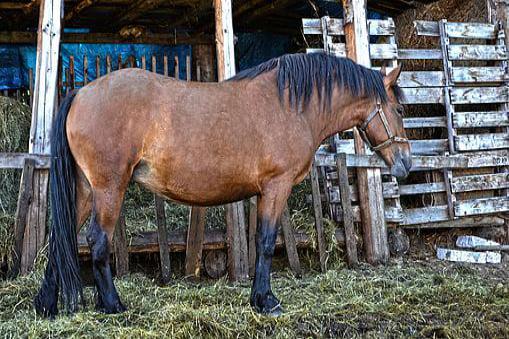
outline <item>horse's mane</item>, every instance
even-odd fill
[[[304,107],[309,103],[315,87],[320,101],[330,107],[331,99],[334,86],[347,90],[355,97],[373,97],[384,103],[387,101],[387,94],[383,82],[383,75],[378,71],[369,69],[358,64],[347,58],[342,58],[323,53],[316,53],[304,54],[288,54],[272,59],[252,68],[240,72],[229,80],[233,81],[245,79],[253,79],[259,75],[277,68],[277,82],[280,101],[284,103],[284,91],[288,88],[289,103],[292,108]]]

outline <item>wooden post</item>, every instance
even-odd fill
[[[163,58],[163,74],[166,76],[168,76],[168,59],[167,55],[164,55]]]
[[[96,71],[96,78],[97,80],[100,76],[100,56],[96,56],[96,65],[95,63]]]
[[[165,211],[164,200],[161,198],[155,195],[156,220],[158,231],[158,239],[160,256],[161,264],[161,282],[166,285],[170,280],[171,269],[171,265],[169,252],[167,232],[166,224]]]
[[[60,16],[62,12],[62,0],[41,0],[38,34],[36,70],[36,79],[34,89],[34,101],[32,111],[32,117],[29,146],[29,154],[50,154],[50,132],[54,114],[57,95],[57,79],[61,25]],[[29,207],[27,225],[24,236],[21,269],[23,274],[31,270],[37,254],[44,244],[46,231],[47,201],[49,170],[34,170],[32,200]]]
[[[111,55],[108,54],[106,57],[106,72],[108,75],[111,71],[112,67],[112,62]]]
[[[248,278],[248,261],[246,231],[244,210],[242,201],[226,205],[228,256],[228,262],[229,278],[232,280],[243,280]],[[234,44],[232,16],[231,0],[214,0],[215,18],[215,30],[217,59],[218,81],[222,81],[231,77],[235,74]]]
[[[321,198],[317,169],[315,164],[313,163],[310,174],[311,185],[312,189],[313,206],[314,210],[315,225],[317,233],[317,241],[321,271],[324,272],[326,271],[326,265],[327,257],[325,240],[323,224],[323,220]]]
[[[88,59],[87,55],[84,55],[83,62],[83,83],[85,86],[88,82]]]
[[[347,252],[347,262],[350,267],[354,267],[358,265],[357,242],[354,225],[354,219],[351,201],[346,159],[346,153],[340,153],[337,157],[337,168],[341,202],[346,246]]]
[[[376,168],[358,168],[357,172],[359,199],[363,229],[364,244],[366,257],[367,261],[372,264],[383,264],[387,262],[389,258],[389,251],[387,237],[387,228],[384,213],[384,204],[382,192],[382,185],[380,169]],[[366,12],[366,0],[342,0],[344,12],[344,27],[346,43],[347,56],[363,66],[370,67],[371,63],[369,49],[369,36],[367,27]],[[357,154],[366,154],[366,146],[360,136],[358,131],[354,129],[355,150]]]
[[[297,248],[292,226],[290,222],[290,215],[289,211],[288,206],[286,206],[281,216],[280,221],[285,241],[285,246],[290,267],[293,272],[295,276],[300,277],[302,273],[301,270],[300,263],[298,255]]]
[[[501,29],[503,29],[504,36],[503,37],[506,48],[509,48],[509,2],[502,0],[487,0],[488,16],[491,23],[495,24],[499,24]],[[506,71],[506,80],[505,84],[506,88],[509,88],[509,80],[507,80],[509,75],[509,60],[504,60],[503,65]],[[509,244],[509,219],[504,217],[505,221],[506,236],[506,240]],[[509,103],[504,103],[501,108],[503,111],[507,112],[509,109]],[[509,167],[504,167],[500,168],[502,172],[507,173],[509,172]],[[505,127],[503,132],[507,133],[509,132],[509,128]],[[507,189],[503,191],[505,195],[509,195],[509,191]]]
[[[127,274],[129,270],[129,254],[127,244],[126,230],[126,226],[124,208],[122,207],[117,223],[114,234],[114,251],[115,263],[116,275],[119,277],[123,276]]]

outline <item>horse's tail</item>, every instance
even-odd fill
[[[50,180],[52,225],[50,230],[48,264],[52,266],[62,301],[67,310],[73,311],[77,306],[80,298],[83,303],[82,287],[78,259],[76,204],[76,192],[75,161],[69,147],[66,131],[66,121],[73,99],[78,91],[73,91],[63,100],[53,125],[51,136],[51,159]]]

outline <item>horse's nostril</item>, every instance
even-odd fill
[[[412,160],[411,156],[404,156],[402,160],[405,167],[407,171],[411,171],[410,170],[412,167]]]

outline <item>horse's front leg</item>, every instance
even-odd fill
[[[277,233],[277,221],[283,210],[291,189],[291,183],[279,183],[270,185],[264,189],[258,199],[258,220],[256,236],[256,254],[255,277],[252,288],[250,303],[257,312],[273,316],[278,316],[283,312],[280,303],[271,290],[270,277],[272,259],[274,252]]]

